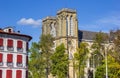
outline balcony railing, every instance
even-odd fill
[[[7,66],[12,67],[13,65],[13,63],[12,62],[9,62],[8,61]]]

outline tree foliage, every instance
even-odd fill
[[[100,65],[99,63],[99,67],[98,65],[96,69],[95,76],[97,78],[104,78],[106,75],[106,65],[105,61],[106,63],[105,56],[105,52],[107,52],[108,55],[107,56],[108,61],[107,59],[108,68],[108,77],[111,78],[119,78],[120,76],[120,65],[118,61],[116,61],[116,58],[114,58],[119,55],[116,55],[115,50],[117,53],[116,48],[118,47],[115,47],[111,49],[110,46],[106,46],[106,45],[104,44],[108,44],[109,45],[109,43],[105,43],[109,41],[107,40],[111,40],[110,39],[101,33],[98,34],[98,36],[97,34],[94,42],[92,46],[93,54],[96,54],[97,56],[97,58],[102,58],[98,60],[94,60],[97,61],[99,61]],[[113,43],[114,41],[115,46],[118,45],[119,41],[114,40]],[[106,51],[105,51],[105,47],[106,47]],[[114,46],[113,44],[112,46]],[[113,57],[114,55],[115,57]]]
[[[102,32],[98,32],[100,33],[97,33],[94,39],[94,41],[91,47],[92,53],[91,59],[92,58],[94,57],[95,58],[91,60],[94,60],[95,66],[97,66],[103,63],[102,62],[102,61],[105,57],[105,45],[108,41],[109,39],[108,35]]]
[[[113,40],[114,46],[112,51],[111,52],[111,57],[112,55],[114,59],[115,57],[115,59],[119,64],[120,62],[120,30],[116,30],[118,31],[112,32],[113,34],[111,35],[114,35],[114,39]]]
[[[51,63],[52,61],[51,70],[52,75],[57,77],[58,78],[66,78],[68,69],[68,54],[65,53],[65,49],[66,50],[64,46],[64,44],[62,44],[57,47],[56,48],[54,53],[51,57]]]
[[[76,61],[76,67],[75,65],[78,77],[79,78],[81,75],[83,78],[84,72],[85,61],[87,60],[89,51],[88,46],[88,44],[84,42],[80,43],[79,49],[78,47],[76,54],[75,52],[74,57]]]
[[[54,40],[52,36],[49,34],[47,35],[41,35],[40,40],[38,43],[34,42],[33,41],[32,45],[30,49],[30,53],[29,66],[29,78],[33,78],[31,77],[38,78],[45,78],[46,73],[47,71],[47,76],[48,76],[50,64],[50,57],[52,53],[53,49],[52,51],[53,44],[53,40]]]
[[[30,49],[30,55],[29,59],[30,57],[29,61],[29,65],[28,63],[29,67],[29,78],[34,78],[32,77],[39,78],[44,78],[45,76],[44,72],[45,74],[44,68],[46,67],[44,65],[46,64],[44,63],[45,59],[44,61],[41,53],[40,55],[40,45],[38,43],[34,42],[33,41],[32,46]]]
[[[111,78],[120,78],[120,66],[118,62],[116,62],[114,58],[110,55],[108,55],[108,77]],[[106,74],[106,69],[105,60],[103,60],[103,64],[101,66],[97,67],[96,71],[98,71],[95,73],[96,77],[97,78],[104,78]]]

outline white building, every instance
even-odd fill
[[[28,66],[27,68],[28,57],[27,53],[28,49],[28,43],[32,38],[32,37],[27,35],[21,34],[19,33],[21,32],[14,32],[13,28],[11,27],[6,27],[8,28],[0,29],[0,78],[27,78]]]

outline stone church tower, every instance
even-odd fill
[[[42,20],[42,34],[51,34],[54,38],[55,36],[55,42],[54,40],[55,47],[56,47],[62,43],[64,43],[64,44],[66,48],[66,52],[69,53],[69,62],[70,60],[69,69],[69,78],[75,78],[75,73],[73,65],[73,56],[75,51],[76,53],[76,49],[78,46],[78,23],[76,10],[71,9],[67,9],[66,8],[62,9],[58,11],[56,16],[54,17],[46,17],[46,18]]]

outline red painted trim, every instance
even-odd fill
[[[12,78],[12,70],[7,70],[6,78]]]
[[[0,78],[2,78],[2,70],[0,70]]]
[[[22,63],[22,55],[17,55],[17,63]]]
[[[13,62],[13,55],[11,54],[7,54],[7,62],[11,62],[9,63]]]
[[[21,70],[17,70],[16,73],[16,78],[22,78],[22,71]]]
[[[23,42],[21,41],[17,41],[17,48],[22,48],[23,46]]]
[[[0,62],[4,61],[3,60],[3,55],[4,54],[0,53]]]
[[[0,31],[1,35],[2,34],[15,35],[25,37],[29,38],[29,42],[32,38],[32,37],[27,35],[16,33],[11,33]]]
[[[0,38],[0,46],[3,46],[3,40],[4,39]]]
[[[9,39],[8,38],[7,45],[9,47],[13,47],[13,40]]]

